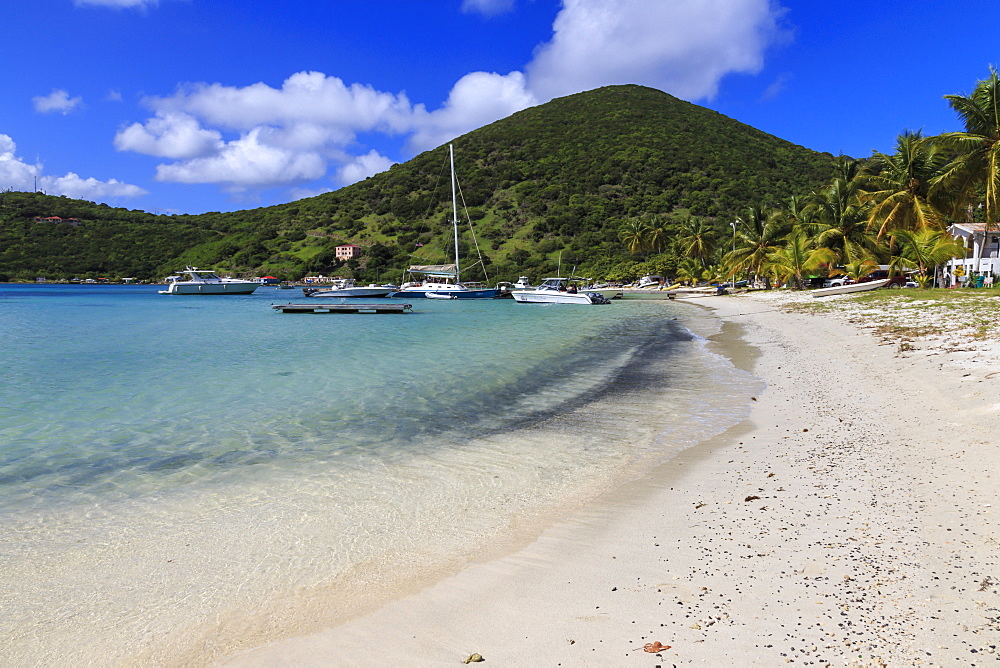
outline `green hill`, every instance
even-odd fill
[[[716,220],[721,232],[744,206],[773,202],[814,189],[830,177],[833,157],[797,146],[714,112],[653,89],[630,85],[608,87],[553,100],[454,139],[461,194],[492,278],[508,279],[524,271],[551,272],[558,257],[595,273],[630,256],[617,235],[624,220],[651,214],[667,217],[687,214]],[[397,278],[406,264],[442,262],[451,256],[450,193],[446,147],[440,147],[356,184],[337,191],[283,205],[229,213],[159,216],[33,194],[6,193],[0,203],[0,275],[65,277],[94,273],[156,278],[188,263],[235,272],[265,272],[292,279],[312,272],[354,273],[362,279]],[[335,245],[355,242],[367,248],[362,265],[338,266],[332,253]],[[40,226],[29,217],[54,215],[79,217],[80,225]],[[471,253],[474,240],[466,224],[461,243]],[[54,200],[61,205],[59,214],[41,204]],[[13,205],[18,198],[31,198],[34,206]]]

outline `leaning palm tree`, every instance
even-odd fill
[[[1000,217],[1000,77],[995,67],[991,66],[989,77],[978,82],[971,95],[945,95],[946,99],[965,125],[965,131],[941,134],[937,139],[946,147],[956,152],[956,157],[935,182],[935,186],[952,195],[950,214],[956,218],[963,218],[971,222],[973,208],[981,203],[985,217],[985,234],[996,228]]]
[[[894,264],[902,268],[918,270],[917,282],[923,287],[928,287],[933,278],[937,266],[965,254],[965,248],[944,230],[925,229],[916,231],[908,230],[896,230],[893,239],[898,250],[898,255]]]
[[[946,155],[932,138],[923,137],[920,132],[906,131],[897,137],[896,151],[892,156],[875,151],[871,161],[861,174],[863,192],[858,195],[859,202],[871,204],[868,216],[869,229],[876,230],[878,238],[882,239],[896,230],[944,229],[944,216],[932,203],[929,194],[932,181],[940,175],[947,163]]]

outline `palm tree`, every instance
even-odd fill
[[[681,221],[682,233],[680,240],[681,252],[684,256],[700,260],[703,268],[707,268],[709,259],[713,256],[716,244],[716,238],[714,229],[706,220],[689,216]]]
[[[962,217],[961,212],[965,212],[965,218],[971,222],[972,207],[981,202],[985,219],[985,235],[997,227],[997,223],[1000,218],[1000,77],[995,67],[990,66],[990,77],[978,82],[971,95],[949,95],[945,96],[964,124],[965,131],[941,134],[937,140],[958,154],[934,184],[954,196],[950,213],[957,218]]]
[[[860,200],[862,177],[858,176],[861,169],[859,163],[842,159],[839,164],[841,176],[836,177],[827,185],[811,195],[804,209],[806,216],[801,223],[805,231],[812,234],[814,246],[833,250],[831,265],[852,262],[865,255],[874,255],[877,251],[878,239],[868,232],[868,210]]]
[[[804,288],[803,274],[808,271],[813,271],[834,261],[837,253],[831,248],[817,248],[812,246],[809,238],[802,227],[798,225],[786,238],[787,244],[770,254],[764,268],[771,272],[782,282],[792,281],[796,289]]]
[[[665,222],[660,219],[653,218],[648,222],[647,241],[648,249],[655,253],[663,252],[668,247],[671,236],[670,230]]]
[[[898,256],[894,264],[907,268],[918,270],[917,282],[923,287],[928,287],[934,275],[928,271],[947,261],[965,254],[965,247],[944,230],[923,229],[921,230],[897,230],[894,234],[894,241],[898,248]]]
[[[944,216],[929,200],[930,183],[940,175],[947,162],[945,154],[933,140],[922,136],[920,132],[907,131],[897,137],[896,152],[891,156],[875,151],[870,165],[863,170],[861,178],[864,192],[859,194],[859,202],[871,204],[868,219],[869,229],[876,229],[879,240],[896,230],[944,229]]]
[[[789,231],[789,226],[783,212],[777,209],[767,209],[760,207],[750,207],[746,212],[744,217],[737,219],[734,249],[724,255],[722,261],[727,274],[734,275],[746,271],[748,279],[752,280],[763,273],[762,269],[770,255],[782,247],[786,242],[785,238]],[[770,289],[770,278],[766,277],[766,287]]]
[[[844,264],[844,273],[850,278],[856,282],[879,269],[879,264],[873,257],[869,256],[859,257]]]
[[[684,258],[678,263],[676,273],[676,280],[683,283],[696,284],[700,281],[705,279],[707,272],[704,266],[698,259],[692,258]]]
[[[639,218],[629,218],[623,223],[619,229],[619,240],[622,241],[633,255],[638,254],[648,248],[649,227],[647,223]]]

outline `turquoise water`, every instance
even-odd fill
[[[253,296],[164,296],[147,286],[0,286],[0,552],[3,556],[0,658],[22,662],[204,660],[342,618],[377,593],[456,563],[528,523],[555,515],[740,420],[757,382],[712,353],[683,326],[693,308],[662,302],[619,302],[601,307],[519,305],[510,300],[464,302],[415,299],[412,315],[275,314],[269,304],[301,300],[300,292],[260,288]]]

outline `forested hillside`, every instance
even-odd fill
[[[745,206],[770,204],[794,194],[805,194],[829,179],[834,158],[786,142],[714,112],[653,89],[630,85],[609,87],[566,97],[520,112],[453,141],[463,206],[475,230],[475,239],[463,221],[462,250],[475,255],[474,241],[485,256],[490,279],[510,279],[521,273],[550,273],[559,259],[595,276],[636,258],[621,232],[630,220],[650,219],[669,231],[696,218],[724,231]],[[322,272],[373,280],[398,277],[406,264],[448,261],[451,255],[450,194],[446,145],[339,191],[283,205],[229,213],[160,216],[23,193],[6,193],[0,204],[0,274],[22,277],[44,274],[54,277],[99,273],[150,278],[165,275],[184,263],[216,267],[232,273],[269,273],[286,279]],[[334,260],[334,247],[349,241],[366,247],[365,258],[342,267]],[[79,217],[79,226],[41,224],[33,216]],[[670,244],[663,244],[663,262],[671,262]]]

